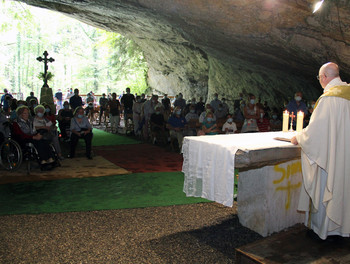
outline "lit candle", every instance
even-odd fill
[[[289,113],[287,110],[286,110],[283,112],[283,123],[282,130],[283,132],[287,132],[288,130]]]
[[[303,127],[303,123],[304,113],[301,111],[300,110],[297,114],[296,130],[298,132],[302,131]]]

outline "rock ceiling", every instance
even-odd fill
[[[148,75],[150,86],[155,90],[171,93],[183,91],[186,97],[203,95],[209,97],[215,92],[227,97],[235,97],[240,91],[252,92],[264,99],[276,102],[293,94],[297,90],[303,90],[307,98],[316,98],[321,91],[315,77],[320,66],[327,61],[337,62],[340,66],[342,78],[346,81],[350,82],[350,29],[350,8],[345,0],[326,0],[320,11],[312,15],[312,7],[316,1],[306,0],[191,0],[96,0],[21,0],[28,4],[60,12],[94,26],[123,34],[137,42],[143,50],[150,67]]]

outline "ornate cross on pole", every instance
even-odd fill
[[[295,117],[294,112],[291,112],[290,117],[291,118],[290,129],[289,131],[291,132],[295,131],[293,129],[293,123],[294,119],[296,116]]]
[[[44,58],[40,57],[37,57],[37,60],[40,62],[44,61],[44,83],[43,87],[48,87],[47,80],[48,63],[48,62],[52,62],[51,63],[55,61],[52,57],[48,58],[47,59],[48,55],[48,52],[46,51],[44,51],[43,56],[44,54]]]

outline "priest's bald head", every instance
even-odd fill
[[[324,88],[325,88],[329,82],[335,78],[339,77],[339,70],[338,65],[332,62],[329,62],[321,66],[318,77],[320,83],[323,89]]]

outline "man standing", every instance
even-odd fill
[[[104,113],[105,114],[105,118],[104,122],[106,123],[106,115],[105,113],[107,109],[108,105],[108,98],[107,100],[106,95],[107,94],[103,93],[101,98],[99,100],[100,109],[99,118],[99,125],[101,124],[101,120]]]
[[[350,166],[350,139],[349,135],[350,127],[350,85],[344,82],[340,79],[338,66],[334,63],[327,63],[320,68],[318,78],[324,91],[323,95],[319,98],[312,115],[308,126],[290,140],[295,145],[299,144],[302,150],[301,159],[302,163],[303,181],[299,202],[298,210],[305,211],[306,213],[305,225],[309,226],[321,239],[325,239],[329,236],[334,235],[349,237],[350,231],[350,180],[349,176]]]
[[[58,109],[59,110],[63,108],[63,95],[61,89],[57,89],[59,90],[55,93],[55,97],[57,101]]]
[[[30,96],[27,97],[26,100],[28,106],[29,106],[31,101],[34,100],[35,100],[37,106],[39,104],[38,101],[37,97],[34,96],[34,92],[32,92],[34,91],[30,92]]]
[[[4,89],[4,93],[1,98],[1,102],[3,110],[5,111],[3,112],[8,112],[10,108],[10,106],[8,100],[8,99],[12,99],[13,97],[10,93],[9,94],[7,89]]]
[[[126,94],[124,94],[121,98],[121,104],[124,110],[124,119],[126,123],[128,118],[129,117],[132,121],[132,116],[133,112],[132,110],[133,104],[135,100],[135,99],[134,95],[130,93],[130,89],[128,86],[126,89]],[[130,116],[131,114],[131,118]]]
[[[221,105],[222,103],[218,98],[218,93],[216,93],[214,94],[214,98],[210,103],[211,107],[213,108],[214,112],[218,109],[220,103]]]
[[[71,107],[73,110],[74,111],[77,107],[82,106],[83,106],[82,98],[79,95],[79,91],[78,89],[74,89],[74,96],[73,96],[69,99],[69,103]]]

